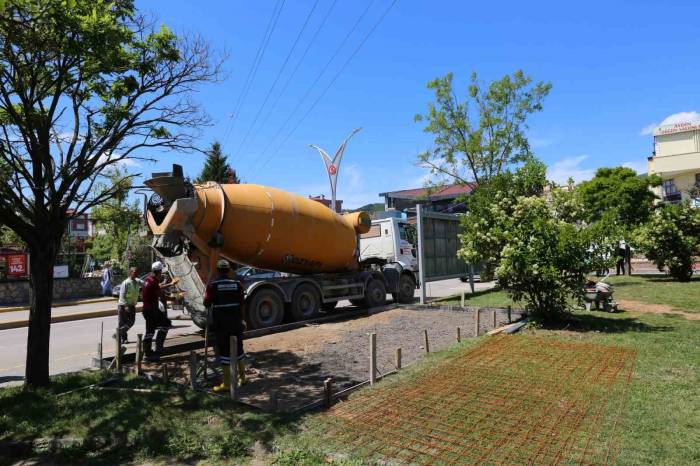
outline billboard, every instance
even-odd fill
[[[425,283],[452,278],[457,278],[469,276],[473,292],[473,268],[457,256],[460,245],[459,239],[460,227],[460,218],[456,215],[424,211],[420,203],[417,207],[417,216],[419,268],[421,287],[421,303],[425,302]]]
[[[22,253],[5,253],[0,255],[0,279],[17,279],[26,278],[28,275],[28,262],[27,255]]]

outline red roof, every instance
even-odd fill
[[[430,188],[418,188],[382,193],[379,196],[383,196],[387,195],[391,197],[414,198],[425,196],[428,198],[442,197],[441,198],[455,197],[472,192],[475,186],[474,184],[469,184],[459,185],[455,185],[450,185],[435,189],[432,192]]]

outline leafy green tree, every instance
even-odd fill
[[[616,167],[612,168],[599,168],[591,180],[583,182],[575,188],[585,208],[587,222],[593,222],[602,218],[606,212],[611,212],[621,225],[631,228],[647,221],[651,215],[656,197],[649,187],[659,186],[662,180],[656,175],[644,177],[638,176],[634,170],[624,167]]]
[[[141,212],[136,201],[130,203],[128,196],[133,183],[131,179],[123,168],[116,166],[111,168],[109,175],[110,184],[119,188],[113,197],[92,210],[92,217],[100,234],[95,237],[88,251],[95,259],[102,262],[108,260],[119,262],[123,261],[129,238],[137,233],[140,224]],[[105,189],[105,185],[98,185],[96,189],[101,190]]]
[[[207,157],[202,172],[196,180],[197,183],[204,183],[208,181],[213,181],[219,183],[229,183],[234,184],[241,183],[236,173],[227,162],[228,157],[221,152],[221,147],[219,142],[214,142],[207,153]]]
[[[485,280],[492,278],[494,269],[500,260],[502,251],[506,243],[510,219],[519,197],[542,196],[547,183],[546,176],[546,165],[533,158],[514,171],[507,170],[494,176],[488,184],[478,186],[471,195],[465,199],[467,212],[461,218],[462,233],[460,235],[461,247],[459,256],[469,263],[482,263],[485,269],[480,273]]]
[[[689,281],[693,273],[693,256],[700,254],[700,211],[685,203],[677,205],[664,204],[654,211],[648,223],[637,229],[636,234],[636,245],[657,267],[661,271],[668,267],[670,275],[678,281]]]
[[[0,15],[0,158],[10,169],[11,175],[6,183],[0,183],[0,216],[5,224],[26,242],[30,251],[30,305],[25,382],[26,386],[44,386],[49,384],[49,349],[53,270],[60,243],[70,219],[69,210],[79,216],[119,194],[120,184],[94,189],[109,168],[128,158],[139,158],[140,149],[174,149],[182,151],[192,150],[199,130],[210,121],[189,96],[198,84],[214,80],[218,76],[219,62],[213,62],[208,45],[196,37],[179,37],[164,26],[157,27],[137,11],[132,0],[7,0]]]
[[[435,92],[435,101],[429,104],[427,114],[414,117],[417,122],[427,122],[424,131],[434,136],[434,149],[419,154],[419,163],[430,169],[432,174],[463,184],[473,181],[480,185],[486,184],[494,177],[511,166],[525,161],[532,156],[525,132],[527,128],[527,119],[531,114],[542,110],[542,102],[551,90],[551,83],[539,82],[533,85],[530,77],[519,70],[485,86],[478,81],[476,72],[472,74],[466,101],[459,101],[453,89],[453,73],[430,81],[427,87]]]
[[[550,203],[544,197],[520,197],[507,221],[507,232],[500,262],[496,270],[500,285],[517,301],[525,301],[525,307],[537,320],[553,320],[569,309],[569,298],[580,299],[586,275],[591,266],[588,257],[589,240],[585,232],[573,224],[565,222],[557,218]]]

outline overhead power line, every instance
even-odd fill
[[[264,109],[273,90],[277,84],[298,44],[301,37],[306,29],[313,14],[320,0],[316,0],[309,12],[290,49],[272,84],[268,90],[263,102],[259,107],[252,122],[240,144],[237,151],[234,154],[238,153],[248,139],[263,110]]]
[[[326,87],[313,103],[294,127],[281,142],[276,149],[256,172],[256,174],[265,168],[271,159],[280,151],[282,147],[308,116],[332,86],[345,69],[385,18],[398,0],[393,0],[384,11],[377,21],[364,37],[353,52],[343,64]]]
[[[272,35],[275,29],[286,0],[278,0],[274,8],[269,22],[264,35],[257,52],[247,76],[242,90],[234,107],[234,111],[228,125],[222,144],[222,148],[226,146],[228,139],[234,128],[239,115],[239,112],[242,107],[255,79],[255,76],[267,49]]]
[[[371,0],[367,6],[356,20],[351,28],[340,43],[311,84],[307,89],[292,111],[285,120],[281,127],[279,128],[263,150],[260,156],[262,158],[272,146],[276,138],[281,135],[289,123],[299,110],[326,72],[331,64],[339,54],[349,39],[368,12],[376,0]]]
[[[287,78],[281,90],[277,95],[271,106],[270,106],[257,131],[253,133],[251,141],[254,141],[260,132],[261,129],[264,128],[281,98],[285,93],[289,85],[296,74],[318,36],[326,23],[338,0],[333,0],[330,6],[319,25],[312,36],[296,65]],[[243,152],[245,148],[242,146],[239,153]]]

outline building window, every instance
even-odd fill
[[[677,188],[673,179],[663,180],[662,186],[663,190],[663,197],[664,201],[671,202],[679,202],[681,199],[681,193]]]

